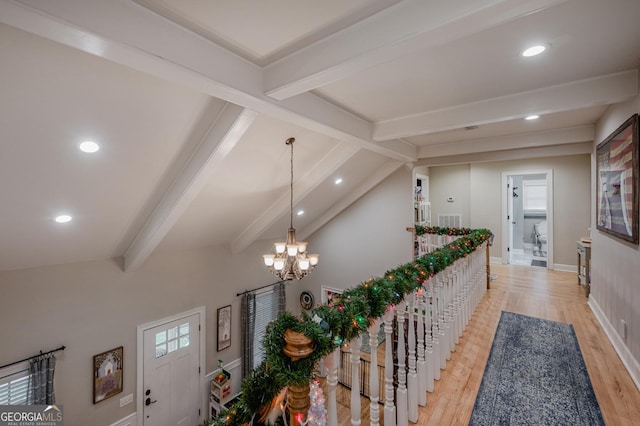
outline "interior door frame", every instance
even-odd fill
[[[537,169],[539,170],[506,171],[502,172],[501,185],[501,221],[502,243],[502,264],[509,264],[509,253],[507,249],[509,242],[509,223],[512,219],[507,219],[507,196],[509,196],[507,189],[508,176],[518,176],[544,174],[546,176],[547,192],[547,223],[548,233],[547,256],[547,269],[554,269],[554,252],[553,221],[554,217],[553,194],[553,169]]]
[[[205,372],[206,368],[206,306],[201,306],[194,309],[140,325],[137,328],[137,353],[136,414],[136,422],[137,426],[144,426],[143,396],[144,372],[144,335],[145,331],[167,323],[189,317],[197,314],[199,317],[200,330],[199,334],[200,354],[200,367],[199,380],[200,384],[199,389],[201,404],[201,408],[199,422],[203,421],[203,415],[208,415],[208,396],[203,391],[206,378]]]
[[[513,175],[507,175],[507,190],[506,194],[507,206],[507,217],[508,215],[507,224],[508,229],[507,233],[508,237],[507,242],[507,246],[512,249],[506,253],[508,258],[507,263],[511,263],[511,257],[513,254],[513,245],[514,238],[513,234],[514,230],[513,205],[513,198],[512,194],[515,190],[513,186]]]

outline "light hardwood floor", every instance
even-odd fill
[[[500,315],[503,310],[541,318],[573,324],[601,411],[607,425],[640,425],[640,392],[636,387],[587,304],[587,300],[573,273],[551,271],[541,268],[511,265],[491,265],[492,274],[497,277],[478,306],[446,369],[441,372],[441,379],[436,382],[434,393],[427,393],[427,407],[420,407],[418,425],[467,425],[473,408]],[[351,425],[348,390],[341,389],[338,393],[339,422],[341,426]],[[368,400],[362,399],[361,425],[369,425],[369,413]],[[384,407],[380,404],[381,425]]]

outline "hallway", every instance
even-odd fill
[[[467,425],[471,415],[501,311],[504,310],[545,319],[573,324],[588,371],[606,424],[615,425],[633,425],[640,416],[640,392],[636,387],[590,309],[583,291],[577,284],[575,273],[549,271],[544,268],[533,268],[514,265],[503,265],[491,264],[491,273],[497,277],[476,310],[447,367],[441,374],[441,380],[436,382],[434,393],[427,394],[427,407],[421,407],[418,425]],[[339,399],[339,425],[350,426],[349,397],[346,391]],[[362,425],[369,424],[368,401],[363,400]]]

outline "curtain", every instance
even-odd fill
[[[31,359],[29,368],[30,372],[30,377],[27,398],[28,405],[47,405],[55,403],[54,380],[54,374],[56,362],[56,358],[52,353],[46,355],[38,356]]]
[[[286,310],[286,295],[285,282],[283,281],[278,284],[277,284],[275,288],[276,292],[276,296],[278,300],[278,315]]]
[[[254,357],[253,348],[253,342],[252,342],[255,330],[255,315],[256,309],[255,294],[252,292],[243,294],[241,301],[241,332],[242,356],[241,373],[243,378],[253,370]]]

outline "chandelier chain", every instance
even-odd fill
[[[293,166],[294,155],[293,150],[293,144],[294,140],[292,140],[290,144],[291,150],[290,161],[291,165],[290,170],[290,227],[293,228],[293,181],[294,177]]]

